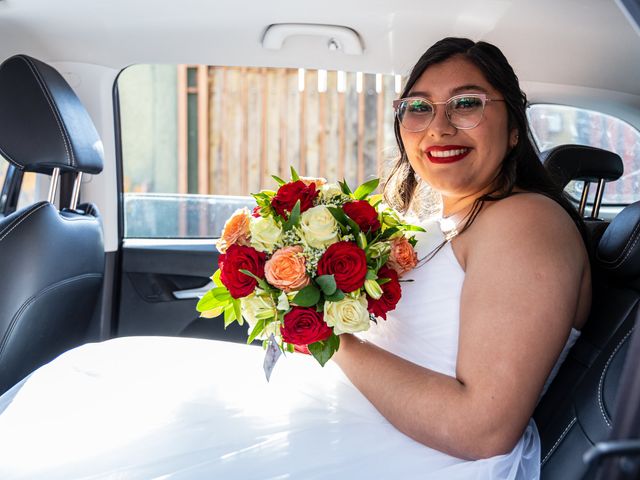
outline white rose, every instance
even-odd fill
[[[354,333],[368,330],[370,325],[369,313],[367,309],[367,301],[365,296],[361,295],[356,298],[347,295],[344,299],[338,302],[325,301],[324,318],[325,322],[330,326],[334,328],[334,332],[337,336],[342,333]]]
[[[320,189],[320,195],[323,199],[328,200],[332,198],[337,196],[341,196],[342,192],[341,188],[337,184],[329,183],[324,185]]]
[[[243,319],[244,318],[248,325],[248,332],[251,332],[259,320],[276,316],[275,306],[270,296],[266,295],[260,295],[252,294],[240,299]],[[260,339],[268,339],[271,333],[277,334],[277,322],[271,322],[257,338]]]
[[[259,251],[271,253],[276,247],[282,245],[282,230],[272,217],[260,217],[258,218],[252,217],[250,224],[251,240],[250,242],[252,247]]]
[[[301,215],[300,224],[300,231],[303,241],[312,248],[325,248],[338,241],[338,223],[325,205],[318,205],[307,210]]]

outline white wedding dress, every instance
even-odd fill
[[[309,356],[294,354],[280,359],[268,384],[262,369],[263,351],[258,347],[195,339],[154,337],[128,337],[87,345],[67,352],[0,397],[0,479],[244,479],[387,479],[391,478],[458,479],[533,479],[539,476],[540,449],[538,433],[532,420],[511,453],[479,461],[463,461],[419,444],[392,427],[331,361],[323,369]],[[419,365],[454,376],[457,356],[460,294],[464,275],[448,243],[431,261],[406,276],[413,283],[403,283],[403,297],[394,313],[365,334],[373,342]],[[428,234],[420,234],[419,252],[426,253],[443,238],[436,226],[430,225]]]

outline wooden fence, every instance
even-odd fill
[[[272,173],[288,179],[290,164],[302,175],[322,176],[332,181],[344,178],[353,186],[382,173],[395,154],[392,102],[400,85],[400,77],[388,75],[268,68],[222,67],[179,65],[178,73],[178,193],[190,193],[244,195],[274,186]]]

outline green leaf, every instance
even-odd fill
[[[377,188],[380,180],[377,178],[366,182],[359,186],[353,194],[354,197],[359,200],[363,200],[372,192]]]
[[[210,290],[210,291],[215,299],[221,302],[230,301],[232,298],[231,294],[225,286],[220,286],[222,287],[216,287]]]
[[[322,275],[318,276],[315,280],[318,285],[321,289],[324,294],[328,296],[333,295],[336,291],[337,287],[333,273],[329,275]]]
[[[217,287],[222,287],[223,285],[221,279],[221,270],[222,269],[218,268],[212,277],[212,280]]]
[[[335,219],[342,225],[348,224],[349,219],[342,209],[337,207],[329,206],[327,206],[327,208]]]
[[[215,299],[211,290],[209,290],[198,302],[196,306],[196,310],[200,312],[211,310],[217,307],[219,303]]]
[[[292,179],[294,182],[298,180],[299,180],[299,176],[297,172],[293,166],[290,166],[290,168]]]
[[[265,280],[258,277],[256,275],[249,271],[245,269],[239,269],[240,272],[251,277],[256,280],[261,289],[262,289],[266,291],[270,291],[271,289],[270,287]]]
[[[295,346],[292,344],[287,344],[286,350],[290,353],[294,353],[295,351]]]
[[[276,175],[272,175],[272,177],[279,185],[283,185],[287,183],[284,180],[277,176]]]
[[[301,214],[300,213],[300,200],[298,200],[294,206],[292,211],[289,216],[287,220],[283,225],[283,230],[288,231],[299,224]]]
[[[376,280],[379,285],[383,285],[391,281],[391,279],[386,277],[383,277]]]
[[[337,288],[334,294],[327,296],[325,294],[325,299],[326,301],[337,302],[344,299],[346,295],[345,294],[342,290],[338,289]]]
[[[243,325],[244,321],[244,320],[241,313],[241,307],[240,300],[235,298],[231,300],[231,303],[233,307],[235,316],[239,324],[239,325]]]
[[[201,298],[196,306],[197,311],[201,312],[206,311],[212,310],[219,307],[226,306],[230,302],[232,298],[228,290],[224,287],[217,287],[210,290]]]
[[[423,227],[412,225],[406,225],[402,227],[402,230],[407,231],[413,231],[422,232],[426,232],[426,231]]]
[[[254,328],[252,330],[248,338],[247,343],[248,344],[252,343],[259,335],[263,332],[266,325],[266,321],[264,320],[258,320]]]
[[[381,240],[387,239],[397,232],[400,231],[398,227],[393,227],[385,229],[381,236]]]
[[[311,284],[299,291],[291,301],[294,304],[303,307],[310,307],[316,304],[320,299],[320,290],[316,287]]]
[[[315,342],[308,345],[308,349],[315,359],[319,362],[321,366],[324,366],[328,360],[332,357],[334,353],[338,350],[340,343],[339,337],[333,334],[329,338],[323,341]]]
[[[367,270],[367,273],[365,279],[368,280],[375,280],[377,279],[377,275],[375,271],[371,270]]]
[[[236,319],[235,315],[235,311],[232,304],[228,304],[224,311],[224,328],[226,329],[228,325],[232,324]]]
[[[341,188],[342,192],[346,195],[350,195],[352,194],[351,190],[346,182],[347,181],[343,179],[343,181],[338,183]]]

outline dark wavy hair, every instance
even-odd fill
[[[565,197],[561,187],[554,182],[542,164],[532,143],[526,114],[527,102],[526,95],[521,91],[518,78],[502,52],[495,46],[486,42],[475,42],[469,39],[448,37],[437,42],[424,53],[413,68],[400,98],[408,96],[414,85],[426,69],[455,56],[460,56],[469,61],[481,71],[488,82],[503,96],[508,114],[508,125],[509,131],[515,128],[518,134],[518,143],[507,154],[494,180],[491,191],[476,199],[460,232],[465,231],[475,219],[485,202],[499,200],[514,194],[515,186],[525,191],[540,193],[554,200],[564,208],[575,222],[587,246],[588,237],[584,223],[571,202]],[[401,137],[399,121],[396,116],[394,123],[395,135],[400,155],[390,173],[385,184],[384,193],[386,200],[404,212],[408,210],[418,185],[416,175],[409,163]],[[396,197],[395,201],[388,195],[392,184],[396,190]]]

